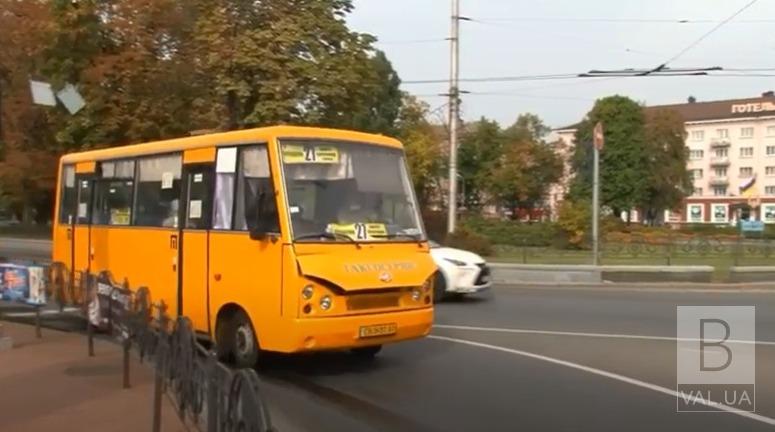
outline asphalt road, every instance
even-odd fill
[[[270,357],[262,366],[263,390],[275,415],[283,418],[288,430],[329,431],[739,431],[775,430],[775,291],[713,291],[611,288],[603,289],[575,289],[498,287],[480,297],[436,305],[436,325],[430,338],[388,346],[373,362],[361,362],[344,353]],[[676,413],[676,310],[677,305],[743,305],[756,307],[756,414],[722,412]],[[54,324],[73,322],[73,330],[82,328],[75,319],[47,316]]]

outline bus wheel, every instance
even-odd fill
[[[376,345],[374,346],[360,347],[351,349],[351,353],[359,358],[366,359],[372,359],[382,350],[382,345]]]
[[[446,291],[447,286],[446,279],[441,271],[437,271],[435,276],[433,289],[434,293],[434,302],[439,303],[446,299],[448,295]]]
[[[232,363],[235,367],[242,368],[251,368],[257,365],[259,353],[259,348],[255,332],[251,322],[245,312],[241,310],[237,310],[230,316],[225,318],[218,326],[218,335],[217,339],[218,353],[219,358]]]

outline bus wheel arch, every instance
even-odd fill
[[[238,305],[233,303],[228,303],[221,307],[217,315],[215,333],[216,350],[219,360],[229,363],[241,368],[254,367],[258,361],[260,349],[259,338],[254,325],[246,311]]]

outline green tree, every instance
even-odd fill
[[[397,132],[396,123],[403,105],[406,100],[403,93],[400,89],[401,80],[383,51],[377,51],[370,61],[375,74],[373,78],[375,82],[368,84],[374,89],[369,94],[360,110],[353,114],[352,127],[358,130],[389,135],[393,135]],[[427,115],[427,110],[423,115]]]
[[[666,209],[672,209],[679,205],[686,196],[691,193],[693,185],[690,173],[687,169],[688,153],[685,143],[687,133],[684,126],[684,120],[678,111],[667,109],[646,110],[645,143],[648,158],[649,180],[643,202],[639,205],[647,217],[653,224]]]
[[[487,170],[492,167],[495,162],[501,155],[503,151],[504,136],[500,127],[497,122],[483,117],[476,122],[465,125],[458,151],[458,170],[465,195],[464,204],[466,208],[473,210],[479,209],[487,199],[485,195],[488,178],[490,174]]]
[[[552,146],[543,139],[550,130],[538,116],[529,113],[520,115],[514,124],[503,131],[503,147],[501,155],[493,159],[486,168],[486,187],[488,194],[496,204],[514,210],[519,209],[533,209],[542,203],[550,186],[558,181],[562,176],[563,162]]]
[[[428,121],[428,105],[412,96],[405,94],[396,125],[397,137],[403,142],[415,191],[422,207],[426,207],[437,188],[437,180],[441,172],[441,153],[439,143],[435,131],[435,127]]]
[[[589,200],[592,194],[592,130],[597,122],[603,122],[605,141],[605,146],[600,156],[601,205],[608,207],[617,215],[622,211],[628,211],[635,208],[644,202],[650,178],[648,159],[648,151],[645,144],[645,120],[642,107],[630,98],[616,95],[598,100],[579,126],[575,136],[575,147],[571,159],[574,176],[570,186],[570,197],[575,200]]]

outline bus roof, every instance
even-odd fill
[[[68,154],[62,157],[62,163],[71,163],[102,160],[117,159],[145,155],[180,151],[213,146],[224,146],[262,141],[267,141],[273,138],[317,138],[325,140],[332,140],[368,143],[397,148],[402,148],[400,141],[382,135],[365,133],[347,130],[296,126],[272,126],[267,127],[208,134],[108,148]]]

